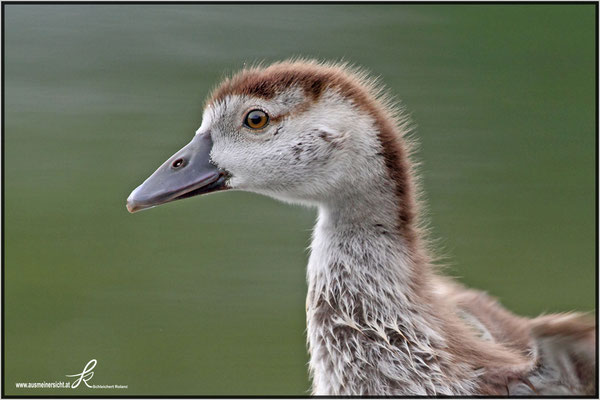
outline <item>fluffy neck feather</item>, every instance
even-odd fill
[[[439,328],[437,312],[432,304],[428,286],[430,270],[414,237],[409,240],[402,234],[415,228],[408,225],[399,230],[397,222],[400,209],[395,189],[382,159],[374,170],[379,171],[369,190],[358,190],[336,198],[320,206],[318,222],[315,228],[307,274],[309,287],[307,302],[308,337],[315,394],[467,394],[472,392],[473,375],[466,366],[457,365],[453,374],[443,370],[450,357],[443,349],[447,347],[446,339]]]
[[[438,291],[446,285],[433,271],[421,244],[412,208],[411,181],[400,182],[404,191],[399,192],[385,159],[374,160],[369,154],[369,180],[356,180],[356,186],[340,192],[320,204],[318,221],[314,230],[308,269],[307,327],[314,394],[343,395],[468,395],[476,393],[502,393],[506,376],[531,368],[530,360],[507,350],[499,344],[479,339],[457,314],[457,310]],[[411,177],[404,171],[396,171],[398,176]],[[406,159],[399,167],[408,165]]]

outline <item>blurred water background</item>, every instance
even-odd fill
[[[572,310],[594,311],[595,299],[595,5],[5,5],[5,211],[5,394],[56,394],[131,395],[306,394],[309,387],[306,365],[304,307],[306,250],[316,212],[247,193],[223,193],[177,202],[135,215],[126,213],[125,199],[159,164],[190,140],[200,121],[204,97],[222,77],[255,60],[274,61],[297,55],[357,63],[378,75],[411,113],[421,142],[420,159],[432,233],[449,265],[447,272],[498,297],[509,309],[525,315]],[[99,360],[91,384],[128,384],[127,390],[91,390],[15,389],[15,382],[69,381],[64,375],[80,373],[91,358]]]

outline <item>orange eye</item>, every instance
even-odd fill
[[[269,118],[267,114],[261,110],[256,109],[249,112],[246,116],[244,123],[246,126],[252,129],[260,129],[266,126],[269,120]]]

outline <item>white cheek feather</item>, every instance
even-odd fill
[[[213,117],[215,114],[215,110],[211,107],[207,107],[204,111],[203,113],[201,126],[196,130],[195,134],[197,135],[202,134],[208,131],[211,125],[212,125]]]
[[[365,134],[373,131],[373,120],[364,114],[357,119],[357,107],[336,92],[325,92],[321,98],[306,111],[290,115],[283,126],[281,137],[273,141],[272,152],[283,154],[278,165],[273,165],[283,176],[279,179],[285,184],[282,191],[267,193],[281,198],[310,201],[314,204],[321,204],[334,197],[346,197],[351,196],[375,180],[385,176],[384,164],[372,158],[381,149],[375,134]]]

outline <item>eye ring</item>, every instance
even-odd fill
[[[251,129],[256,130],[264,128],[268,124],[269,120],[269,116],[262,110],[258,109],[253,109],[247,113],[244,122],[244,126],[245,126]]]

